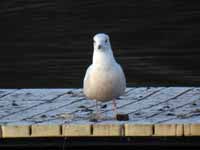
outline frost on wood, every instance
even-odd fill
[[[132,88],[127,88],[125,94],[117,99],[117,114],[129,114],[129,120],[119,121],[115,119],[115,115],[112,110],[112,101],[101,103],[99,107],[101,108],[101,114],[104,119],[100,119],[95,122],[91,122],[91,119],[96,113],[95,101],[86,99],[81,89],[0,89],[0,124],[5,125],[15,125],[22,124],[26,125],[43,124],[88,124],[95,123],[99,124],[103,123],[118,124],[136,123],[140,124],[169,123],[199,123],[200,117],[200,88],[196,87],[136,87]]]

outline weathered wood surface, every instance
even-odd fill
[[[34,137],[57,136],[133,136],[183,136],[200,135],[200,87],[135,87],[131,88],[127,88],[125,94],[117,99],[117,113],[124,113],[129,115],[129,121],[118,121],[114,118],[114,114],[112,110],[112,103],[111,101],[100,104],[103,118],[96,122],[92,122],[91,119],[96,113],[95,101],[86,99],[81,89],[0,89],[0,121],[2,137],[16,137],[29,136]]]
[[[200,24],[200,14],[198,1],[146,0],[130,0],[122,1],[110,0],[105,3],[101,0],[71,0],[63,1],[41,0],[10,0],[8,1],[0,1],[0,48],[1,52],[0,59],[0,87],[18,87],[28,88],[39,87],[81,87],[86,67],[91,63],[92,53],[92,36],[98,32],[105,32],[110,35],[113,48],[117,61],[119,61],[123,67],[127,77],[129,86],[142,85],[176,85],[187,86],[200,85],[200,50],[199,40],[200,32],[199,28]]]

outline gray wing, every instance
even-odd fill
[[[120,71],[121,74],[120,78],[121,76],[121,92],[123,93],[125,91],[126,87],[126,78],[123,70],[120,64],[118,64],[118,67]]]
[[[87,80],[88,80],[91,68],[92,68],[92,65],[90,65],[87,69],[84,79],[84,83],[83,83],[84,85]]]

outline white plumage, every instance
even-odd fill
[[[88,68],[86,72],[83,85],[83,89],[85,96],[89,98],[90,99],[104,102],[105,101],[113,100],[115,99],[124,93],[126,86],[126,81],[124,73],[121,67],[116,61],[113,55],[113,51],[112,51],[110,42],[109,37],[109,36],[103,33],[99,33],[101,34],[96,34],[93,39],[94,40],[94,44],[93,61],[91,65]],[[115,103],[115,101],[112,102]]]

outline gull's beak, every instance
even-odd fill
[[[97,48],[100,49],[101,49],[102,46],[100,45],[99,44]]]

